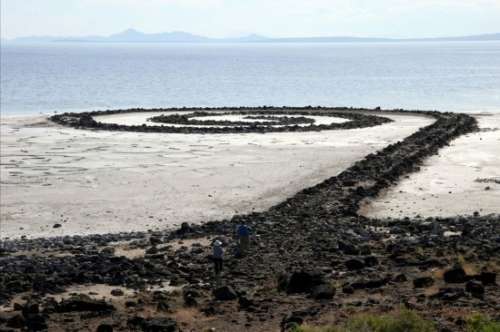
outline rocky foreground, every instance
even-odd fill
[[[212,328],[218,331],[265,331],[286,330],[295,323],[323,324],[340,322],[359,312],[391,312],[407,307],[434,321],[441,330],[456,331],[463,329],[464,317],[475,311],[500,319],[500,290],[497,284],[497,274],[500,268],[500,216],[474,216],[450,218],[383,220],[368,219],[357,215],[359,204],[365,199],[376,195],[405,175],[417,170],[423,160],[457,137],[478,129],[475,120],[465,114],[430,113],[437,121],[399,142],[368,156],[340,174],[298,194],[265,212],[236,216],[229,220],[210,222],[198,226],[185,224],[175,232],[128,233],[29,240],[3,241],[0,259],[0,303],[5,307],[0,316],[1,329],[93,331],[197,331]],[[227,255],[221,285],[216,285],[212,272],[210,239],[219,238],[225,245]],[[235,226],[241,223],[249,225],[254,233],[248,255],[242,258],[233,257]],[[57,298],[70,285],[112,285],[109,294],[79,294]]]

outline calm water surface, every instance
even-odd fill
[[[452,111],[500,111],[500,42],[450,42],[446,43],[300,44],[71,44],[25,45],[4,44],[1,48],[1,111],[3,115],[31,114],[52,112],[131,107],[214,106],[304,105],[347,106],[445,110]]]

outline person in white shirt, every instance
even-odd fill
[[[218,240],[215,240],[213,244],[213,252],[212,259],[214,263],[214,267],[215,275],[219,276],[222,271],[223,267],[223,262],[224,250],[222,246],[222,242]]]

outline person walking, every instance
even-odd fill
[[[239,255],[244,256],[247,252],[249,248],[250,242],[250,235],[251,231],[249,227],[248,226],[244,224],[240,224],[237,229],[237,235],[239,247]]]
[[[222,242],[218,240],[215,240],[213,244],[213,252],[212,259],[214,263],[214,268],[216,284],[220,284],[220,275],[222,271],[223,267],[223,262],[224,250],[222,246]]]

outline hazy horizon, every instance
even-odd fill
[[[9,41],[14,41],[26,39],[47,38],[53,39],[56,41],[78,41],[79,37],[83,41],[87,41],[91,42],[93,38],[97,38],[95,41],[102,41],[98,38],[109,38],[120,35],[133,34],[140,34],[147,36],[170,34],[172,35],[177,34],[195,37],[207,38],[206,41],[217,41],[246,40],[243,38],[258,38],[259,41],[263,40],[278,41],[292,40],[296,39],[300,40],[304,40],[320,38],[336,38],[357,39],[361,40],[365,39],[402,41],[423,40],[434,40],[474,37],[495,36],[500,35],[500,32],[491,32],[479,34],[467,35],[456,35],[433,37],[403,37],[399,38],[395,37],[377,36],[372,36],[368,37],[359,35],[337,35],[319,36],[315,35],[309,36],[294,36],[276,37],[267,35],[251,33],[244,35],[229,37],[214,37],[177,30],[173,31],[161,31],[149,33],[133,28],[128,28],[128,29],[105,35],[81,35],[77,36],[73,35],[61,35],[57,36],[51,35],[29,35],[12,38],[6,38],[2,37],[2,40]]]
[[[256,34],[274,38],[341,36],[395,38],[418,38],[449,37],[496,33],[500,32],[500,0],[479,0],[445,1],[429,0],[414,2],[407,0],[383,0],[373,3],[361,0],[352,1],[342,0],[311,0],[306,2],[297,0],[277,0],[270,3],[263,0],[239,1],[229,0],[48,0],[43,2],[34,0],[2,0],[1,5],[1,37],[7,39],[30,36],[77,37],[92,35],[106,36],[132,28],[147,33],[178,31],[215,38],[239,37],[250,34]]]

